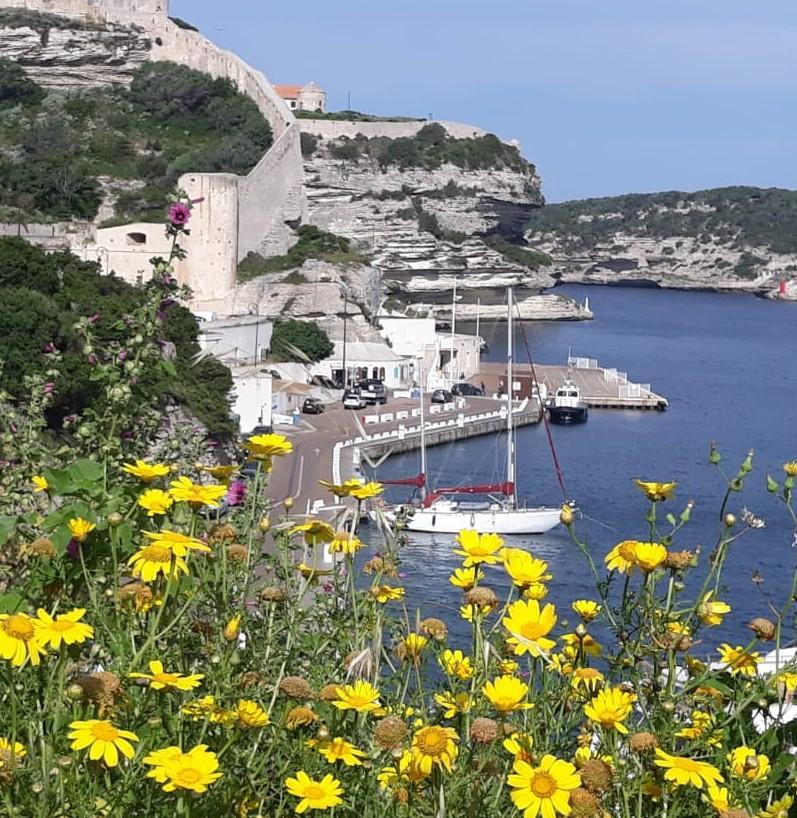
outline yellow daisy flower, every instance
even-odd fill
[[[152,483],[156,478],[164,477],[170,474],[170,467],[164,464],[157,463],[151,464],[143,460],[138,459],[134,464],[126,463],[121,467],[123,471],[135,477],[144,483]]]
[[[351,743],[340,737],[336,737],[332,739],[324,741],[318,740],[311,740],[307,742],[309,746],[313,747],[330,763],[335,763],[341,761],[347,766],[362,766],[362,760],[367,754]]]
[[[589,667],[580,667],[572,670],[571,677],[571,686],[576,689],[583,687],[590,691],[594,691],[604,680],[604,676],[599,670]]]
[[[421,728],[414,734],[411,747],[414,762],[423,773],[427,774],[431,773],[433,766],[439,766],[450,772],[454,761],[458,755],[457,742],[459,738],[455,729],[435,725]]]
[[[363,680],[358,680],[352,684],[338,687],[337,692],[339,698],[331,703],[340,710],[353,710],[359,713],[368,713],[380,708],[379,691],[368,682]]]
[[[482,563],[493,564],[500,562],[500,551],[503,545],[503,540],[496,533],[481,534],[472,530],[462,530],[457,536],[456,540],[460,547],[454,550],[454,553],[465,557],[464,567],[474,566]]]
[[[68,525],[72,538],[78,542],[84,542],[92,531],[96,529],[96,524],[79,517],[68,520]]]
[[[504,548],[501,553],[505,570],[516,586],[523,588],[551,580],[552,576],[548,571],[548,564],[544,561],[536,558],[522,549],[516,548]]]
[[[721,815],[728,812],[732,806],[728,790],[727,788],[714,785],[708,785],[706,793],[702,796],[702,800],[710,805]]]
[[[725,616],[731,612],[731,606],[723,601],[712,599],[714,591],[709,591],[703,598],[697,609],[697,616],[703,624],[710,626],[716,626],[721,624]]]
[[[661,502],[673,498],[675,489],[679,483],[673,481],[669,482],[661,482],[645,481],[635,478],[634,483],[646,496],[651,502]]]
[[[734,774],[750,781],[757,781],[766,777],[771,769],[770,761],[767,755],[758,753],[753,749],[746,746],[741,746],[732,750],[727,756],[727,760]]]
[[[797,461],[790,461],[783,464],[783,470],[788,477],[797,477]]]
[[[341,553],[347,555],[354,555],[366,545],[352,533],[343,531],[336,533],[329,547],[331,553]]]
[[[223,485],[208,485],[195,483],[187,477],[183,476],[170,482],[169,494],[176,502],[186,502],[194,508],[206,507],[217,508],[220,504],[220,500],[226,496],[228,489]]]
[[[556,814],[570,815],[570,799],[571,791],[579,787],[582,781],[573,764],[546,753],[540,761],[539,766],[533,767],[525,761],[516,759],[513,765],[513,773],[506,778],[511,790],[511,798],[517,809],[524,811],[526,818],[535,818],[539,813],[545,818],[555,818]]]
[[[460,607],[460,617],[469,623],[473,623],[475,614],[479,614],[484,617],[491,613],[493,609],[493,607],[489,605],[478,606],[470,604],[467,604]]]
[[[594,620],[599,615],[602,610],[602,605],[592,600],[580,599],[574,601],[571,605],[573,610],[584,622],[588,623]]]
[[[358,485],[357,487],[350,490],[349,495],[360,501],[371,499],[380,495],[384,492],[384,488],[381,483],[375,482],[369,482],[363,485]]]
[[[517,760],[521,760],[530,764],[533,762],[533,755],[532,750],[533,738],[530,734],[521,732],[513,732],[510,736],[503,741],[502,745],[505,750]]]
[[[607,569],[611,571],[616,570],[621,573],[632,574],[636,566],[634,559],[634,552],[637,542],[632,540],[628,540],[619,543],[613,547],[605,557],[605,562]]]
[[[152,545],[158,546],[166,549],[180,557],[184,557],[191,551],[209,552],[211,550],[209,546],[197,539],[175,532],[168,530],[163,530],[158,532],[144,531],[140,532],[150,540]]]
[[[510,635],[507,641],[514,646],[516,655],[522,655],[528,652],[536,656],[554,647],[555,642],[546,636],[555,626],[557,619],[554,606],[549,603],[543,609],[536,600],[519,600],[509,605],[502,623]]]
[[[170,549],[154,543],[142,547],[132,555],[128,561],[133,576],[141,578],[145,582],[153,582],[159,574],[168,579],[174,580],[179,578],[180,573],[188,575],[188,568],[185,559],[175,553]]]
[[[41,655],[47,655],[46,647],[37,628],[37,621],[22,612],[13,614],[0,614],[0,657],[11,662],[14,667],[22,667],[28,659],[33,666],[39,666]]]
[[[188,691],[199,686],[205,675],[201,674],[184,675],[179,673],[164,671],[162,662],[156,660],[149,662],[149,674],[134,672],[128,674],[129,678],[144,679],[149,681],[149,687],[155,690],[169,690]]]
[[[38,637],[43,644],[58,650],[63,642],[65,645],[79,644],[93,637],[94,633],[92,626],[80,621],[86,613],[85,609],[75,609],[67,613],[58,615],[54,618],[43,609],[38,609],[37,618],[34,622]]]
[[[72,741],[71,749],[77,751],[89,748],[89,758],[93,761],[102,760],[106,767],[113,767],[117,766],[120,754],[129,759],[134,756],[134,749],[131,743],[139,740],[137,735],[133,732],[119,729],[109,721],[92,719],[84,721],[74,721],[69,724],[70,732],[68,736]]]
[[[0,736],[0,772],[6,764],[11,768],[21,759],[27,755],[27,750],[21,743],[14,741],[13,743],[7,738]]]
[[[757,670],[757,666],[760,660],[760,654],[757,652],[748,652],[740,646],[732,647],[728,643],[723,643],[718,649],[722,661],[733,676],[738,675],[754,676]]]
[[[573,655],[577,657],[579,649],[586,655],[597,657],[602,654],[602,646],[589,634],[585,634],[581,637],[576,633],[568,633],[562,635],[562,639],[566,646],[572,649]]]
[[[338,498],[347,497],[353,489],[359,488],[361,485],[360,481],[355,479],[345,480],[342,484],[336,484],[329,481],[319,480],[319,484],[325,488]]]
[[[303,523],[292,526],[288,532],[289,536],[298,533],[303,533],[305,541],[308,545],[314,545],[320,542],[331,543],[335,538],[336,534],[332,526],[322,520],[312,519],[308,519]]]
[[[709,763],[681,757],[669,755],[658,747],[655,751],[656,756],[655,765],[665,769],[664,779],[678,786],[683,786],[689,784],[699,789],[710,786],[715,786],[724,780],[718,769]]]
[[[294,778],[286,779],[285,786],[289,794],[300,799],[295,809],[296,813],[301,814],[309,809],[316,810],[323,810],[336,807],[343,803],[341,796],[344,791],[339,781],[330,774],[318,781],[312,779],[303,771],[299,771]]]
[[[33,483],[35,493],[42,492],[49,490],[49,484],[47,480],[44,476],[40,475],[34,475],[31,479],[32,485]]]
[[[207,749],[207,745],[198,745],[185,753],[178,747],[171,747],[151,753],[142,760],[146,763],[155,767],[147,773],[147,777],[153,778],[156,782],[162,784],[162,789],[166,792],[173,792],[177,790],[186,790],[200,794],[206,792],[208,787],[223,776],[218,770],[219,764],[215,753]]]
[[[466,656],[461,650],[453,650],[447,649],[439,656],[439,662],[446,675],[464,680],[472,678],[474,670],[470,657]]]
[[[646,573],[651,573],[663,563],[667,557],[667,551],[666,547],[658,543],[648,542],[636,542],[633,549],[633,563]]]
[[[505,675],[486,682],[482,689],[483,694],[501,715],[533,707],[532,703],[525,701],[530,688],[517,677]]]
[[[160,489],[149,489],[141,494],[137,500],[137,504],[146,511],[149,517],[166,514],[173,504],[174,500],[170,494]]]
[[[369,594],[372,599],[382,604],[392,601],[403,599],[405,594],[405,589],[400,587],[393,587],[384,585],[374,587],[369,590]]]
[[[535,583],[524,588],[522,593],[524,598],[530,600],[535,600],[540,601],[548,596],[548,588],[546,584],[542,583]]]
[[[401,641],[402,653],[408,658],[414,659],[420,657],[422,651],[428,643],[428,639],[422,635],[417,633],[410,633]]]
[[[446,692],[434,694],[434,700],[443,710],[443,718],[448,719],[454,718],[457,714],[469,712],[471,708],[471,704],[470,699],[467,693],[462,692],[455,694],[445,691]]]
[[[276,456],[284,456],[293,452],[293,444],[284,435],[278,434],[265,434],[263,435],[255,435],[249,438],[245,442],[245,446],[249,452],[251,457],[257,460],[263,461],[267,464],[266,468],[270,468],[271,459]]]
[[[773,802],[765,809],[757,813],[757,818],[788,818],[789,812],[794,802],[794,798],[790,795],[786,795]]]
[[[584,706],[584,714],[594,724],[599,725],[605,729],[613,729],[624,734],[628,734],[628,729],[623,723],[631,714],[636,697],[632,694],[616,688],[606,688],[596,695],[589,703]]]
[[[270,721],[267,713],[258,703],[252,700],[242,699],[238,702],[235,712],[239,725],[246,728],[259,728],[268,725]]]

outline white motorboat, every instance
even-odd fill
[[[514,403],[512,399],[513,369],[513,290],[508,287],[508,343],[507,382],[510,386],[507,396],[507,466],[505,483],[437,488],[427,493],[425,426],[423,403],[421,398],[421,473],[415,478],[383,482],[390,484],[413,485],[420,489],[421,501],[419,506],[408,505],[388,507],[382,512],[389,521],[394,521],[401,513],[405,517],[407,530],[434,533],[455,533],[468,529],[482,533],[513,534],[543,534],[559,524],[561,509],[557,507],[524,507],[518,501],[515,482],[516,464],[515,430],[513,421]],[[481,495],[488,498],[485,502],[477,503],[460,501],[456,498],[466,495]]]
[[[588,404],[583,400],[579,387],[572,380],[568,379],[558,388],[548,407],[550,422],[558,424],[573,424],[586,422],[588,418]]]

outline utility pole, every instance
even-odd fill
[[[454,279],[452,306],[451,335],[450,364],[452,387],[456,380],[454,366],[455,342],[456,318],[457,284],[457,278],[455,274]]]
[[[348,385],[347,360],[347,341],[348,305],[348,292],[345,287],[341,286],[344,299],[344,315],[343,338],[342,366],[343,368],[343,384],[344,392]]]

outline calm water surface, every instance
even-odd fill
[[[704,558],[716,540],[723,483],[706,458],[710,441],[715,440],[728,470],[734,473],[748,448],[757,452],[745,492],[732,498],[730,509],[739,514],[745,505],[767,520],[767,529],[747,533],[732,548],[724,576],[727,587],[723,596],[734,608],[724,625],[704,633],[706,651],[725,639],[745,644],[750,636],[744,625],[754,616],[768,615],[768,603],[781,605],[790,586],[795,560],[790,524],[781,505],[764,489],[767,471],[782,479],[781,463],[797,457],[797,424],[794,411],[797,398],[797,304],[773,303],[750,296],[651,290],[568,286],[560,290],[582,300],[587,295],[596,317],[592,322],[565,323],[549,322],[525,325],[534,358],[541,363],[565,363],[570,346],[574,355],[597,358],[601,364],[628,372],[630,379],[648,384],[670,401],[667,413],[593,410],[585,426],[551,427],[569,490],[586,517],[578,524],[597,561],[620,539],[646,539],[645,500],[632,483],[632,478],[678,481],[677,501],[665,505],[677,515],[689,498],[696,502],[691,521],[674,545],[684,548],[704,547]],[[444,616],[450,623],[458,620],[459,595],[446,581],[458,561],[449,538],[416,534],[402,556],[410,609],[420,608],[423,616]],[[501,476],[504,468],[503,440],[486,437],[429,449],[431,484],[490,481]],[[549,598],[564,610],[574,598],[595,595],[584,561],[562,529],[541,537],[515,538],[514,542],[548,561],[554,575]],[[521,495],[536,503],[557,504],[561,501],[542,424],[518,430],[519,485]],[[483,324],[480,331],[489,344],[488,360],[506,360],[506,324]],[[418,454],[395,456],[379,469],[378,477],[412,476],[418,472]],[[498,590],[505,588],[502,572],[494,570],[487,579]],[[463,624],[454,636],[463,639],[468,627]],[[755,572],[764,578],[761,584],[750,581]],[[526,361],[522,345],[516,360]],[[400,489],[391,496],[401,500]]]

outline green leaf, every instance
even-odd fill
[[[15,590],[11,590],[4,593],[0,594],[0,613],[12,613],[19,610],[24,602],[24,598],[21,593]]]
[[[162,367],[168,375],[176,379],[178,375],[177,370],[172,361],[165,359],[161,359],[161,365]]]
[[[4,544],[16,525],[18,517],[12,517],[6,516],[4,517],[0,517],[0,545]]]
[[[78,481],[84,483],[94,483],[102,479],[104,475],[104,467],[99,462],[87,459],[81,459],[73,463],[67,470],[68,474]]]
[[[72,477],[67,470],[61,469],[45,469],[43,473],[49,484],[51,493],[57,495],[63,495],[71,493],[77,488]]]

